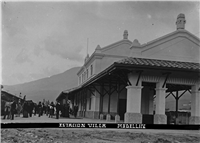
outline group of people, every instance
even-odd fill
[[[13,102],[9,102],[5,104],[5,108],[4,117],[3,119],[5,119],[7,115],[7,119],[11,119],[14,120],[14,115],[18,116],[19,117],[22,112],[24,118],[32,117],[32,115],[35,115],[35,117],[37,113],[39,118],[40,117],[46,114],[49,118],[51,118],[55,115],[56,115],[56,119],[59,119],[60,116],[65,117],[70,117],[69,114],[72,114],[75,118],[77,117],[78,107],[76,104],[73,108],[74,109],[71,109],[68,103],[63,105],[62,105],[58,102],[55,103],[55,105],[52,101],[50,104],[47,104],[40,102],[37,104],[31,101],[24,101],[23,103],[17,102],[13,99]]]
[[[4,104],[4,115],[3,119],[6,119],[6,115],[8,120],[9,119],[14,120],[14,115],[17,111],[18,108],[16,107],[18,107],[16,102],[13,97],[13,102],[3,102]]]
[[[42,116],[44,114],[48,115],[49,118],[52,118],[55,114],[56,112],[56,118],[59,119],[60,112],[61,110],[61,106],[59,102],[56,102],[55,105],[52,101],[51,104],[47,105],[46,105],[43,103],[39,102],[38,106],[37,107],[38,113],[38,117]]]
[[[4,115],[3,119],[6,119],[6,116],[8,120],[9,119],[14,120],[15,115],[16,117],[20,117],[21,112],[23,115],[23,117],[32,117],[33,110],[34,106],[34,104],[31,100],[29,101],[25,101],[21,102],[21,100],[18,100],[18,102],[16,101],[14,97],[13,97],[12,101],[8,102],[10,101],[6,101],[2,102],[3,104],[2,109],[3,107],[3,117]]]

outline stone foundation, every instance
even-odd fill
[[[103,120],[103,116],[105,115],[101,114],[100,115],[100,120]]]
[[[99,112],[97,111],[93,111],[93,119],[99,119]]]
[[[111,112],[109,113],[111,117],[110,119],[112,120],[115,120],[115,116],[118,114],[115,112]],[[106,112],[101,113],[104,115],[103,118],[105,121],[106,119],[106,117],[108,113]]]
[[[125,113],[125,118],[124,123],[142,123],[142,114],[140,113]]]
[[[106,121],[110,121],[111,120],[111,116],[112,115],[108,114],[106,116]]]
[[[154,117],[154,124],[167,124],[167,116],[165,115],[159,114],[155,114]]]
[[[86,114],[85,112],[86,116],[84,117],[94,119],[99,119],[99,112],[97,111],[86,111]]]
[[[200,125],[200,117],[196,116],[191,116],[189,119],[189,124],[195,124]]]
[[[84,111],[78,111],[77,114],[78,117],[83,117],[84,115]]]

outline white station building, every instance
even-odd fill
[[[175,31],[144,44],[142,44],[136,39],[131,42],[128,38],[128,32],[126,29],[123,34],[123,39],[105,47],[97,46],[94,52],[91,56],[87,55],[84,64],[77,74],[78,84],[75,88],[63,91],[60,94],[56,99],[64,105],[68,99],[72,101],[72,107],[76,104],[79,108],[77,116],[89,118],[107,120],[114,120],[118,123],[121,119],[126,123],[136,123],[159,124],[167,124],[167,117],[165,113],[165,107],[166,99],[169,95],[173,95],[177,102],[186,92],[191,93],[191,115],[189,120],[189,124],[200,124],[200,43],[200,39],[185,29],[186,20],[184,14],[179,14],[176,21],[176,29]]]

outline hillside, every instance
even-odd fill
[[[4,85],[4,90],[17,95],[17,97],[20,93],[21,91],[22,95],[22,96],[26,95],[27,99],[30,99],[36,102],[41,101],[44,99],[51,101],[55,101],[55,100],[61,91],[68,89],[69,89],[78,85],[77,74],[77,73],[80,68],[81,67],[74,67],[76,68],[72,68],[62,73],[46,78],[41,79],[34,81],[29,82],[21,84],[8,86]]]

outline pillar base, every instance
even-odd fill
[[[154,124],[167,124],[167,116],[162,114],[155,114],[154,117]]]
[[[106,121],[110,121],[111,120],[111,116],[112,115],[108,114],[106,116]]]
[[[189,119],[189,124],[196,124],[200,125],[200,117],[198,116],[191,116]]]
[[[103,116],[105,115],[101,114],[100,115],[100,120],[103,120]]]
[[[115,123],[119,123],[120,121],[120,116],[117,114],[115,117]]]
[[[98,111],[94,111],[93,114],[93,119],[98,119],[99,115],[99,112]]]
[[[140,113],[125,113],[125,123],[142,123],[142,114]]]

